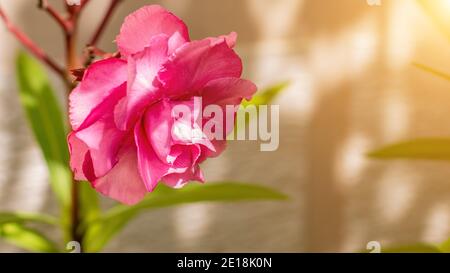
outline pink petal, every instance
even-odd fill
[[[68,137],[68,141],[70,156],[70,167],[74,174],[74,178],[78,181],[87,180],[87,178],[83,170],[83,165],[85,164],[85,160],[88,152],[88,148],[85,143],[76,137],[75,133],[71,132]]]
[[[218,37],[207,38],[214,44],[218,44],[224,41],[225,39],[225,41],[230,48],[234,48],[235,47],[238,35],[236,32],[231,32],[230,34],[226,35],[222,35]]]
[[[117,154],[127,133],[116,128],[111,118],[109,121],[100,121],[85,129],[76,133],[76,136],[84,142],[88,146],[93,163],[95,176],[100,177],[110,171],[117,162],[118,158]]]
[[[147,192],[146,188],[139,174],[137,160],[136,149],[133,143],[129,143],[124,147],[123,147],[119,155],[119,159],[116,165],[105,176],[98,179],[93,183],[93,187],[102,194],[119,201],[125,204],[132,205],[136,204],[144,198]]]
[[[168,173],[184,173],[187,169],[191,168],[196,165],[201,153],[200,145],[196,144],[191,145],[176,145],[172,146],[171,151],[169,156],[171,159],[171,167]]]
[[[194,99],[187,101],[169,101],[163,98],[163,100],[155,104],[148,108],[143,118],[144,128],[145,132],[154,151],[161,161],[166,163],[170,162],[169,158],[173,157],[171,154],[174,145],[186,145],[199,144],[214,150],[214,147],[208,138],[192,138],[192,126],[194,125],[198,126],[198,130],[202,129],[196,122],[199,113],[201,109],[195,109]],[[181,118],[175,121],[171,111],[178,106],[182,106],[189,110],[191,114],[191,120],[186,120],[185,118]],[[178,131],[185,131],[178,137]],[[196,107],[201,108],[201,104]],[[195,147],[190,149],[196,149]]]
[[[222,106],[231,105],[239,106],[243,99],[250,100],[257,90],[256,85],[250,81],[244,79],[236,78],[222,78],[220,79],[213,80],[207,83],[200,93],[201,93],[203,105],[206,106],[212,104],[218,105]]]
[[[200,91],[202,98],[203,108],[205,108],[209,105],[218,105],[222,107],[224,115],[224,123],[222,128],[225,128],[224,133],[224,138],[232,132],[234,128],[235,123],[233,118],[233,123],[228,124],[226,118],[226,106],[238,106],[242,103],[243,99],[250,100],[257,90],[257,88],[255,84],[247,80],[236,78],[223,78],[221,79],[213,80],[207,83],[205,87]]]
[[[189,35],[187,27],[182,20],[160,6],[156,5],[152,5],[143,7],[126,17],[119,34],[116,40],[120,51],[123,56],[127,56],[141,51],[150,44],[151,40],[155,35],[164,34],[170,37],[177,33],[178,36],[179,44],[189,41]]]
[[[87,70],[82,81],[77,88],[73,90],[70,96],[70,119],[73,130],[77,130],[81,125],[86,126],[88,125],[83,124],[88,116],[103,102],[108,99],[111,93],[118,87],[127,81],[127,66],[125,61],[115,58],[111,58],[105,60],[99,61],[91,65]]]
[[[214,147],[214,151],[205,146],[201,146],[202,151],[201,152],[201,156],[198,158],[197,163],[200,164],[209,158],[214,158],[220,156],[226,148],[227,146],[227,141],[225,140],[212,140],[211,142]]]
[[[106,174],[116,164],[118,159],[117,154],[127,134],[127,132],[118,129],[115,124],[113,112],[111,110],[124,95],[126,90],[125,83],[120,88],[116,88],[115,90],[105,102],[109,102],[100,104],[97,108],[90,116],[98,112],[97,119],[89,127],[79,130],[74,133],[78,139],[82,140],[88,148],[90,152],[91,159],[93,163],[95,176],[100,177]]]
[[[177,173],[169,174],[163,177],[163,183],[170,187],[178,189],[183,187],[188,183],[192,181],[203,182],[201,183],[205,182],[205,180],[202,172],[199,167],[200,166],[195,166],[182,173]]]
[[[165,35],[158,35],[153,38],[149,46],[147,47],[141,52],[128,57],[128,81],[127,96],[119,105],[115,110],[116,122],[118,127],[123,130],[130,128],[131,124],[137,121],[142,110],[159,96],[158,88],[153,85],[154,80],[163,63],[167,60],[168,48],[168,37]]]
[[[179,48],[170,58],[158,75],[159,80],[161,82],[167,96],[181,98],[191,97],[207,83],[212,80],[227,77],[231,77],[240,78],[242,71],[242,63],[239,57],[227,44],[224,39],[221,43],[214,42],[209,39],[198,41],[188,43]]]
[[[148,191],[153,191],[156,187],[161,178],[168,173],[170,166],[162,162],[158,157],[152,147],[145,133],[142,122],[139,122],[136,126],[134,135],[137,148],[138,168],[141,176],[143,180]]]
[[[189,41],[190,40],[186,40],[179,32],[175,32],[169,39],[168,44],[168,55],[172,55],[177,49]]]
[[[147,135],[151,145],[153,149],[161,161],[167,162],[167,158],[171,150],[172,142],[171,132],[173,121],[171,110],[171,105],[167,100],[163,100],[153,105],[147,110],[145,115],[143,119],[145,134]]]

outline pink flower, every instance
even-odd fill
[[[199,165],[208,158],[218,156],[225,148],[226,140],[206,138],[195,138],[183,133],[195,131],[209,120],[205,118],[198,120],[198,114],[202,108],[212,104],[218,105],[223,108],[227,105],[239,105],[245,97],[249,99],[256,91],[256,86],[251,82],[240,78],[242,73],[242,64],[240,58],[232,49],[236,41],[236,34],[194,41],[190,41],[187,27],[179,18],[159,6],[154,5],[141,8],[127,17],[116,40],[121,56],[120,58],[110,58],[96,62],[87,69],[80,84],[72,92],[70,98],[70,120],[73,131],[68,138],[71,157],[71,167],[77,180],[88,180],[98,192],[127,204],[134,204],[138,202],[160,182],[175,188],[181,187],[190,181],[205,182]],[[172,108],[181,106],[193,113],[192,120],[181,117],[173,117]],[[232,131],[233,125],[222,123],[224,137]],[[202,98],[202,104],[195,103],[198,98]]]

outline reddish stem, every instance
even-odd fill
[[[20,41],[22,45],[30,51],[35,57],[39,59],[45,63],[51,68],[59,75],[63,78],[64,81],[67,81],[66,73],[64,69],[62,68],[55,62],[39,47],[24,33],[14,25],[6,15],[0,6],[0,17],[4,22],[8,30]]]
[[[48,0],[39,0],[39,7],[47,12],[50,16],[54,18],[57,23],[66,31],[68,30],[69,26],[69,25],[66,19],[56,10],[48,3]]]

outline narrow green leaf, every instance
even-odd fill
[[[413,65],[422,70],[431,74],[435,76],[437,76],[448,81],[450,81],[450,74],[448,74],[446,73],[433,68],[419,63],[413,63]]]
[[[403,142],[391,145],[369,153],[368,156],[373,158],[384,159],[414,159],[437,160],[450,160],[450,139],[444,138],[431,138],[429,139],[420,139]]]
[[[47,224],[54,225],[58,225],[58,219],[54,218],[53,216],[41,214],[26,213],[8,212],[0,212],[0,224],[11,223],[18,223],[22,224],[31,222]]]
[[[80,182],[80,204],[81,218],[86,222],[91,222],[95,220],[99,217],[101,212],[99,204],[99,200],[97,192],[94,190],[88,182]]]
[[[266,89],[260,91],[254,96],[253,97],[251,101],[245,101],[243,102],[243,106],[253,105],[257,106],[262,105],[267,105],[271,103],[276,97],[290,85],[290,81],[286,81],[269,87]]]
[[[39,64],[25,53],[20,53],[17,59],[17,67],[18,83],[21,102],[24,108],[34,134],[41,149],[48,166],[52,188],[56,195],[58,200],[64,207],[68,207],[70,203],[70,194],[71,174],[68,168],[68,148],[66,142],[66,133],[65,122],[60,108],[45,72]]]
[[[440,249],[436,246],[430,244],[422,243],[416,243],[416,244],[401,246],[395,246],[384,249],[381,250],[382,253],[441,253]]]
[[[134,206],[129,206],[119,205],[109,211],[98,221],[92,223],[90,231],[86,236],[85,249],[89,252],[96,252],[101,250],[112,237],[116,234],[131,220],[139,213],[145,210],[149,210],[185,204],[203,202],[225,202],[248,201],[277,200],[284,200],[288,198],[284,195],[266,187],[229,182],[222,183],[211,183],[204,185],[190,185],[178,190],[169,189],[168,187],[161,185],[142,202]]]
[[[101,212],[98,195],[88,182],[78,182],[80,183],[79,187],[80,191],[80,217],[81,221],[80,228],[80,233],[84,234],[89,232],[90,227],[91,229],[90,223],[94,222],[101,216]]]
[[[54,243],[36,230],[28,228],[20,224],[16,223],[5,223],[0,225],[0,237],[5,239],[5,241],[29,251],[36,252],[58,252],[58,250]]]

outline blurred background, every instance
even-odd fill
[[[203,167],[206,178],[211,181],[234,180],[250,182],[273,187],[289,195],[290,199],[284,202],[191,205],[143,214],[107,247],[105,251],[124,252],[342,252],[364,250],[368,241],[380,241],[383,245],[416,242],[441,242],[450,236],[450,167],[449,163],[396,161],[383,162],[365,158],[366,152],[394,141],[420,137],[450,135],[450,100],[449,83],[415,68],[411,62],[420,62],[444,71],[450,72],[449,32],[450,0],[428,0],[426,11],[414,0],[381,0],[379,6],[368,5],[376,0],[177,0],[153,1],[125,0],[115,15],[99,47],[115,52],[113,41],[125,16],[145,4],[159,3],[186,21],[193,40],[235,31],[239,33],[237,50],[244,60],[246,78],[253,80],[261,88],[287,80],[291,81],[289,88],[274,102],[280,105],[280,146],[276,152],[260,152],[257,142],[232,142],[223,156],[207,162]],[[42,212],[57,212],[48,185],[47,171],[39,149],[35,143],[19,103],[15,81],[14,60],[20,46],[2,25],[0,32],[0,209]],[[16,24],[59,60],[63,61],[62,36],[53,21],[30,0],[0,0],[1,5]],[[83,16],[80,41],[86,41],[105,10],[108,1],[92,0]],[[18,251],[0,240],[0,252]]]

